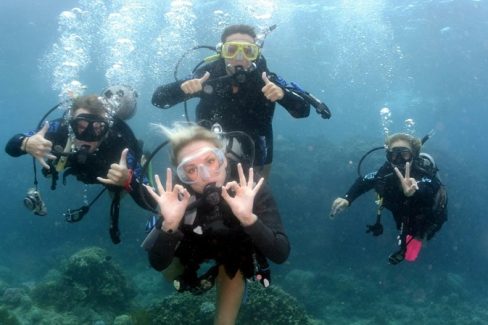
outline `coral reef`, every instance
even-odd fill
[[[0,324],[5,325],[20,325],[20,323],[13,313],[11,313],[8,309],[4,308],[0,308]]]
[[[70,257],[64,264],[59,278],[42,283],[38,285],[33,289],[32,296],[35,302],[42,306],[53,306],[60,310],[71,310],[78,306],[86,306],[95,309],[99,308],[112,311],[122,310],[127,307],[130,299],[136,294],[117,265],[114,264],[103,249],[96,247],[91,247],[82,250]]]
[[[248,283],[248,302],[242,306],[238,321],[239,324],[259,324],[263,325],[282,324],[293,324],[302,325],[315,323],[307,314],[304,308],[295,298],[276,286],[272,286],[265,289],[257,282]]]
[[[402,269],[396,268],[386,268],[378,266],[363,266],[357,269],[348,269],[336,266],[317,270],[313,273],[307,270],[294,269],[282,278],[281,285],[287,290],[294,293],[297,299],[303,302],[307,311],[315,318],[326,324],[410,324],[414,323],[429,324],[484,324],[488,318],[488,312],[482,306],[486,299],[467,300],[466,289],[463,285],[467,280],[460,275],[447,272],[444,276],[437,273],[420,272],[413,264]]]
[[[129,311],[135,292],[123,274],[122,270],[115,264],[103,249],[96,247],[89,247],[79,251],[64,261],[59,270],[51,270],[47,273],[42,282],[36,284],[29,282],[16,287],[7,285],[2,281],[3,289],[0,293],[0,324],[12,325],[21,324],[35,324],[39,325],[62,324],[101,324],[130,325],[134,324],[130,316],[123,313]]]
[[[255,323],[264,325],[271,324],[312,324],[313,322],[307,315],[303,307],[291,296],[282,290],[274,286],[264,289],[259,283],[248,283],[247,301],[241,307],[237,322],[239,324],[250,324]],[[148,324],[141,319],[151,319],[153,324],[211,324],[215,313],[215,289],[212,290],[203,295],[196,296],[188,293],[176,293],[162,300],[162,302],[147,309],[147,314],[143,313],[134,314],[133,316],[137,324]]]

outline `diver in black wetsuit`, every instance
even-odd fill
[[[430,240],[447,219],[447,195],[444,187],[436,175],[437,170],[433,163],[426,160],[424,154],[420,154],[421,141],[407,134],[399,133],[391,136],[386,140],[387,150],[387,162],[377,171],[358,178],[343,198],[338,198],[333,202],[330,214],[332,218],[351,204],[357,197],[374,188],[378,195],[378,219],[376,223],[368,226],[367,233],[371,232],[375,237],[382,234],[383,228],[379,220],[380,214],[383,207],[391,211],[396,223],[397,228],[400,232],[398,237],[400,249],[389,256],[390,264],[396,264],[406,259],[412,261],[416,259],[423,239]]]
[[[68,175],[74,175],[80,181],[86,184],[103,184],[113,194],[111,234],[114,243],[119,243],[118,222],[118,206],[122,190],[126,190],[141,207],[148,208],[146,202],[155,203],[140,183],[142,169],[139,162],[142,154],[139,144],[131,129],[125,122],[109,113],[107,102],[99,96],[81,96],[74,99],[68,113],[68,118],[60,118],[44,124],[40,130],[23,134],[17,134],[10,139],[6,146],[6,152],[13,157],[29,154],[36,158],[43,167],[43,174],[53,177],[51,189],[55,189],[59,173],[63,172],[63,183]],[[80,221],[84,214],[66,215],[67,221],[72,222]],[[33,209],[36,214],[47,212]],[[145,201],[142,195],[148,196]],[[116,216],[113,209],[117,209]]]
[[[290,250],[289,242],[284,230],[276,204],[269,189],[261,179],[254,178],[253,168],[249,169],[248,179],[244,174],[242,166],[229,159],[224,151],[222,142],[216,134],[202,127],[193,125],[178,127],[172,130],[164,129],[172,147],[172,160],[180,183],[173,185],[171,169],[167,169],[165,187],[156,175],[157,190],[148,189],[159,204],[161,217],[144,242],[143,247],[148,251],[150,264],[158,271],[164,270],[166,278],[176,280],[175,287],[180,291],[189,291],[198,294],[212,287],[215,280],[217,286],[217,309],[215,317],[215,324],[233,324],[238,313],[244,291],[246,278],[254,278],[260,280],[265,287],[269,285],[270,275],[266,259],[282,264],[287,258]],[[201,264],[210,260],[215,261],[215,266],[211,268],[201,277],[196,276]]]
[[[172,83],[158,87],[153,95],[152,102],[155,106],[166,109],[189,98],[197,97],[201,98],[196,110],[196,120],[209,122],[208,126],[218,123],[227,131],[243,131],[252,137],[255,143],[255,149],[256,155],[255,166],[262,168],[262,175],[266,178],[269,173],[273,157],[273,139],[272,122],[276,102],[283,106],[295,118],[308,117],[310,110],[310,104],[298,93],[286,87],[286,82],[268,70],[265,59],[260,53],[260,48],[257,44],[256,34],[253,27],[245,25],[232,25],[225,29],[221,37],[222,43],[219,47],[219,58],[215,61],[207,64],[197,70],[191,79]]]

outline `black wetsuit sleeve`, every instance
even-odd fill
[[[18,157],[25,154],[27,153],[21,149],[22,143],[24,139],[26,136],[23,134],[15,134],[7,143],[5,149],[6,153],[13,157]]]
[[[309,116],[310,112],[310,104],[302,97],[298,94],[285,88],[282,88],[284,92],[284,97],[277,102],[282,106],[295,118],[304,118]]]
[[[356,180],[347,192],[344,197],[349,203],[351,205],[353,201],[360,196],[373,188],[375,184],[375,179],[373,175],[369,174],[363,177],[358,177]]]
[[[271,193],[267,187],[264,184],[256,196],[255,200],[253,212],[259,219],[253,224],[244,228],[247,234],[249,234],[252,239],[254,244],[264,256],[268,258],[275,263],[281,263],[285,262],[289,255],[290,251],[290,246],[288,238],[284,230],[276,203]]]
[[[310,104],[301,96],[298,93],[287,88],[287,82],[276,74],[268,71],[264,64],[264,68],[268,75],[270,80],[278,86],[284,91],[284,97],[277,102],[282,106],[295,118],[304,118],[309,116],[310,112]]]
[[[169,108],[175,105],[195,96],[188,96],[181,90],[180,86],[185,81],[179,81],[163,85],[157,88],[153,94],[152,99],[152,104],[157,107],[165,109]]]
[[[157,233],[157,238],[154,243],[153,247],[149,250],[148,255],[150,264],[155,270],[161,271],[167,268],[173,260],[174,254],[178,244],[183,237],[183,233],[178,230],[172,233],[168,233],[164,231],[160,230],[160,223],[159,225],[155,226],[159,228],[159,229],[155,230]]]

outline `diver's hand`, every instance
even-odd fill
[[[262,78],[265,84],[265,85],[262,89],[262,91],[264,95],[269,101],[274,102],[278,100],[281,100],[284,96],[284,92],[282,88],[278,86],[274,83],[269,80],[265,72],[262,73]]]
[[[52,142],[44,138],[49,128],[49,122],[46,121],[44,125],[37,133],[32,136],[24,138],[22,145],[23,150],[28,153],[35,157],[44,168],[50,169],[49,165],[46,163],[46,159],[51,160],[57,159],[55,158],[57,157],[51,154],[52,146]]]
[[[331,207],[330,215],[329,216],[330,218],[334,218],[338,213],[340,213],[349,206],[349,201],[343,198],[339,198],[341,197],[335,199]]]
[[[180,87],[183,92],[188,95],[190,95],[199,92],[203,89],[203,84],[208,80],[210,76],[210,72],[205,72],[205,73],[202,78],[197,78],[188,80],[182,83]]]
[[[264,182],[264,178],[260,179],[257,184],[254,184],[254,177],[253,168],[249,168],[249,179],[246,180],[243,170],[242,165],[239,163],[237,167],[239,176],[239,185],[236,181],[228,182],[222,189],[222,196],[229,205],[233,213],[241,223],[243,226],[248,226],[256,222],[257,216],[253,214],[253,208],[254,198]],[[232,190],[235,192],[235,196],[231,197],[227,191]]]
[[[401,181],[401,185],[405,196],[410,197],[415,194],[415,193],[419,188],[416,180],[415,179],[410,177],[410,172],[411,166],[410,162],[406,162],[405,173],[405,177],[401,174],[400,170],[396,167],[394,168],[395,172],[400,180]]]
[[[129,150],[130,149],[126,148],[122,151],[119,163],[115,163],[111,164],[110,168],[108,171],[106,178],[98,177],[97,176],[97,180],[102,183],[108,185],[113,185],[117,186],[124,187],[132,175],[127,166],[127,155]]]
[[[168,167],[166,177],[166,189],[164,189],[158,175],[155,175],[155,181],[157,188],[157,194],[151,186],[144,185],[153,198],[158,204],[160,209],[160,213],[164,219],[162,227],[163,231],[173,231],[177,229],[184,215],[190,199],[190,195],[186,188],[179,184],[178,184],[173,187],[172,182],[172,171]]]

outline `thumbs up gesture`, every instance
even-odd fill
[[[46,159],[49,160],[53,160],[57,158],[50,153],[52,149],[52,142],[44,138],[49,128],[49,122],[46,121],[42,128],[35,134],[33,136],[27,137],[23,140],[23,144],[22,144],[24,151],[30,154],[37,159],[42,166],[47,169],[50,169],[49,165],[46,163]]]
[[[131,173],[127,166],[127,155],[129,150],[130,149],[126,148],[122,151],[119,163],[115,163],[111,164],[110,168],[108,171],[106,178],[98,177],[97,176],[97,180],[102,183],[108,185],[113,185],[117,186],[124,187],[129,180],[130,182]]]
[[[282,88],[278,86],[274,83],[269,80],[265,72],[262,73],[262,78],[265,84],[265,85],[262,89],[262,91],[264,95],[269,101],[274,102],[278,100],[281,100],[284,96],[284,92]]]
[[[202,77],[203,78],[197,78],[185,81],[180,87],[183,92],[188,95],[193,94],[199,92],[203,89],[203,84],[209,79],[210,75],[211,74],[207,71]]]

